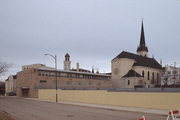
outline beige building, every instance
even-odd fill
[[[11,93],[11,95],[15,93],[16,93],[16,82],[17,76],[15,75],[10,75],[6,81],[5,82],[5,91],[6,95],[10,95]]]
[[[56,72],[57,74],[57,88],[60,89],[99,89],[112,88],[112,84],[110,78],[111,76],[108,74],[97,73],[93,73],[90,71],[83,69],[79,68],[75,69],[70,69],[69,66],[67,68],[71,70],[67,70],[65,67],[66,70],[60,70],[54,71],[56,70],[48,68],[44,66],[42,67],[44,68],[38,67],[40,68],[34,68],[24,69],[21,71],[17,73],[16,91],[17,95],[18,96],[38,97],[38,89],[42,89],[40,88],[47,89],[55,89],[56,87]],[[65,57],[65,61],[70,61],[70,59],[66,59],[67,55]],[[69,58],[71,57],[69,56],[68,56]],[[65,64],[67,63],[65,62],[64,62]],[[79,66],[79,64],[76,65]]]
[[[51,67],[47,67],[47,66],[43,64],[38,63],[36,64],[26,65],[22,66],[22,70],[25,70],[35,68],[46,68],[55,69]]]
[[[145,43],[145,40],[143,23],[142,21],[141,35],[140,39],[140,43],[137,49],[137,54],[132,53],[124,51],[122,52],[111,61],[112,65],[112,77],[113,87],[121,88],[125,88],[144,87],[153,87],[158,84],[160,84],[160,79],[163,72],[162,67],[157,61],[153,58],[148,57],[148,48]]]

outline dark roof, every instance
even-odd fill
[[[139,51],[147,51],[148,53],[148,49],[145,42],[145,37],[144,33],[143,20],[142,22],[141,34],[140,39],[140,43],[137,49],[137,53]]]
[[[66,57],[70,57],[70,55],[68,53],[64,56]]]
[[[129,70],[127,74],[122,77],[122,78],[127,77],[142,77],[142,76],[133,70],[131,70],[133,69]]]
[[[114,59],[127,58],[135,60],[135,64],[134,62],[133,66],[142,66],[151,68],[162,69],[162,67],[154,58],[150,58],[146,57],[131,53],[123,51],[124,52],[122,52],[117,56],[113,59],[114,61]]]

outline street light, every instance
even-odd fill
[[[57,85],[57,56],[55,55],[49,54],[45,54],[43,55],[48,55],[52,57],[53,59],[54,57],[55,63],[55,76],[56,90],[56,102],[57,104],[58,100],[57,88],[58,90]]]

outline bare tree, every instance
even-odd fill
[[[12,65],[12,64],[0,61],[0,75],[1,75],[6,72],[8,71],[8,70]]]

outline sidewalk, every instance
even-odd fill
[[[149,113],[153,114],[166,115],[168,114],[168,110],[155,109],[143,108],[132,107],[116,106],[105,105],[95,104],[84,103],[74,102],[60,101],[57,103],[65,104],[76,105],[89,107],[93,107],[105,109],[118,110],[125,111],[136,112]],[[48,102],[56,102],[54,101],[50,101],[42,99],[30,98],[26,98],[24,99],[34,100]]]

